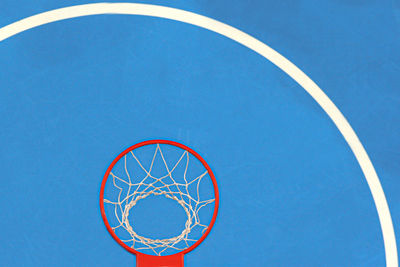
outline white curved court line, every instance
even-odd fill
[[[398,257],[394,229],[388,205],[378,177],[374,168],[363,146],[352,128],[343,115],[335,105],[328,97],[310,78],[291,62],[274,50],[260,41],[245,33],[233,27],[210,18],[190,12],[178,9],[155,5],[131,3],[95,3],[62,8],[38,14],[18,21],[8,25],[0,29],[0,42],[12,36],[29,29],[45,24],[66,19],[91,15],[110,14],[140,15],[164,18],[182,22],[198,26],[220,34],[229,38],[247,47],[256,52],[270,61],[290,76],[306,90],[323,109],[333,121],[349,145],[358,161],[367,181],[375,203],[381,226],[384,242],[386,258],[386,263],[388,267],[398,267]]]

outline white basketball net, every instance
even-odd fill
[[[147,170],[132,150],[124,156],[124,175],[118,175],[111,170],[109,180],[112,176],[112,183],[115,190],[118,190],[114,199],[104,199],[104,203],[114,205],[114,213],[117,220],[118,224],[111,227],[114,231],[123,229],[130,235],[131,239],[121,240],[136,250],[144,250],[148,253],[160,256],[168,249],[179,251],[186,249],[200,238],[195,239],[191,236],[191,232],[195,227],[201,229],[201,234],[207,230],[208,226],[200,222],[199,210],[209,204],[215,202],[215,198],[204,200],[200,199],[199,187],[202,180],[208,173],[207,170],[195,177],[186,177],[189,164],[190,152],[184,151],[174,166],[171,169],[167,164],[159,144],[156,144],[156,148],[149,168]],[[165,239],[153,239],[142,236],[134,231],[128,218],[130,212],[139,201],[144,199],[150,195],[163,196],[176,201],[184,210],[187,216],[185,227],[179,235]],[[166,174],[160,177],[156,177],[152,175],[153,164],[158,154],[161,158],[165,166]],[[144,172],[145,177],[137,177],[129,171],[127,164],[127,157],[132,157]],[[174,170],[180,164],[185,164],[185,170],[183,176],[178,179],[185,182],[177,182],[174,176]],[[189,186],[196,186],[196,195],[190,194]],[[124,189],[121,184],[125,187]]]

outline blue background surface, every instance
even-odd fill
[[[1,266],[134,266],[134,257],[118,246],[108,234],[101,219],[98,203],[100,184],[104,172],[115,156],[128,146],[143,140],[159,138],[175,140],[193,148],[207,160],[218,180],[221,196],[221,209],[214,229],[202,245],[186,256],[186,266],[381,266],[385,263],[383,242],[376,210],[365,179],[351,151],[334,125],[309,95],[283,72],[254,52],[212,32],[177,22],[147,17],[102,15],[74,19],[50,24],[24,32],[0,43],[0,166],[2,174],[0,192]],[[199,13],[237,27],[271,46],[298,66],[320,86],[345,115],[363,143],[378,173],[390,207],[395,229],[400,226],[400,139],[399,40],[400,6],[393,1],[236,1],[141,1],[145,3],[162,4]],[[25,17],[56,8],[85,3],[90,1],[5,1],[0,1],[0,25],[4,26]]]

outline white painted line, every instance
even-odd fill
[[[363,146],[352,128],[346,119],[340,111],[328,97],[310,78],[291,62],[270,47],[251,36],[233,27],[210,18],[190,12],[178,9],[167,7],[154,5],[133,3],[95,3],[61,8],[31,16],[8,25],[0,29],[0,42],[12,36],[29,29],[45,24],[66,19],[84,16],[104,14],[117,14],[150,16],[174,20],[198,26],[220,34],[229,38],[247,47],[261,55],[277,66],[291,77],[305,89],[309,93],[328,115],[335,124],[345,139],[356,157],[365,176],[374,200],[380,221],[384,242],[386,258],[386,263],[388,267],[398,267],[398,259],[395,235],[392,221],[388,205],[380,182],[372,163],[369,158]]]

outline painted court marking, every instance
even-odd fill
[[[292,78],[307,91],[322,108],[333,121],[343,136],[353,152],[363,172],[368,184],[375,203],[379,218],[384,241],[386,260],[387,267],[398,267],[398,259],[395,235],[392,221],[387,201],[378,177],[371,161],[364,148],[353,129],[340,111],[322,90],[304,73],[297,67],[287,59],[265,44],[251,36],[233,27],[210,18],[190,12],[178,9],[167,7],[147,4],[127,3],[95,3],[68,7],[57,9],[32,16],[0,28],[0,42],[19,33],[32,28],[49,23],[76,17],[105,14],[114,14],[137,15],[156,17],[174,20],[198,26],[220,34],[229,38],[247,47],[269,60]]]

